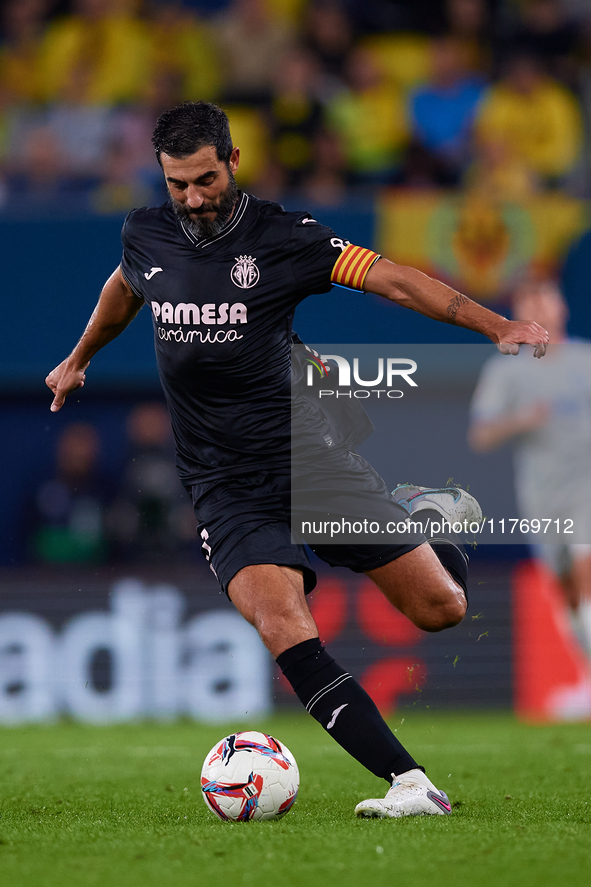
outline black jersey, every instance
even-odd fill
[[[158,370],[170,411],[176,444],[179,474],[184,483],[277,466],[290,466],[290,343],[293,314],[298,303],[308,295],[329,290],[333,268],[349,245],[306,213],[286,212],[281,206],[241,193],[231,221],[217,236],[198,241],[175,215],[170,204],[132,211],[124,222],[122,272],[134,293],[145,301],[152,312]]]

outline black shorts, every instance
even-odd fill
[[[196,483],[189,488],[197,520],[202,552],[227,595],[230,580],[246,565],[273,564],[302,570],[306,594],[313,590],[317,582],[304,543],[308,544],[316,555],[331,566],[346,567],[354,572],[362,573],[390,562],[427,541],[422,534],[408,535],[403,541],[380,543],[317,543],[304,537],[295,542],[291,529],[292,477],[289,471],[275,472],[257,471],[213,482]],[[328,487],[332,503],[335,484],[347,476],[347,497],[356,489],[361,503],[365,499],[377,508],[381,519],[389,518],[394,522],[403,522],[408,516],[406,511],[394,501],[383,479],[365,460],[352,452],[332,456],[330,468],[335,468],[334,473],[315,470],[299,474],[296,482],[299,496],[308,489],[317,495],[322,486]],[[321,508],[317,517],[325,517]],[[335,518],[334,507],[329,517]]]

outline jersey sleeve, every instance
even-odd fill
[[[131,288],[134,294],[139,298],[144,298],[142,285],[143,281],[141,268],[145,266],[145,262],[142,264],[142,257],[138,246],[133,235],[134,223],[134,210],[127,215],[122,228],[121,237],[123,249],[121,263],[121,271],[124,278]]]
[[[303,297],[310,294],[326,292],[334,284],[361,290],[368,271],[380,256],[371,250],[356,246],[337,236],[333,230],[320,224],[309,216],[301,215],[293,226],[290,244],[290,253],[292,268],[297,286]]]

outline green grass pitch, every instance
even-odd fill
[[[356,820],[352,809],[361,798],[382,794],[386,786],[349,758],[311,719],[294,715],[276,716],[259,722],[212,727],[187,723],[92,727],[68,724],[0,730],[0,883],[5,887],[86,887],[93,884],[109,887],[187,887],[197,885],[269,885],[341,887],[352,885],[437,885],[441,887],[527,887],[560,882],[570,886],[591,884],[591,731],[589,725],[525,726],[502,714],[449,715],[408,712],[391,720],[397,733],[455,805],[452,816],[391,820]],[[230,731],[260,728],[284,741],[296,756],[302,776],[298,802],[282,821],[267,823],[223,823],[208,812],[200,796],[199,779],[202,760],[215,741]]]

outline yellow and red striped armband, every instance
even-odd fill
[[[366,275],[371,267],[380,255],[368,249],[349,244],[340,255],[333,268],[331,275],[331,283],[362,290]]]

